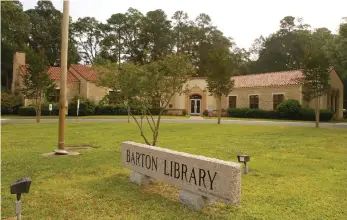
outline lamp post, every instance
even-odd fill
[[[67,108],[66,97],[66,89],[67,67],[68,45],[68,39],[69,17],[69,0],[64,0],[63,5],[63,18],[61,27],[62,31],[61,44],[61,58],[60,93],[59,116],[59,130],[58,145],[58,149],[55,150],[55,154],[58,154],[65,155],[69,153],[65,150],[65,141],[64,137],[65,127],[65,117]]]
[[[246,163],[250,161],[250,156],[246,155],[240,155],[236,156],[238,157],[238,162],[243,162],[245,166],[244,169],[244,173],[247,174],[248,172],[248,168]]]
[[[21,195],[24,193],[29,193],[30,187],[32,181],[31,178],[27,177],[23,178],[22,178],[14,182],[10,185],[10,190],[11,194],[16,194],[17,199],[15,203],[15,212],[17,216],[17,220],[21,220]]]

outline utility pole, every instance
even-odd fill
[[[68,39],[69,17],[69,0],[64,0],[63,3],[63,19],[61,27],[62,31],[61,44],[61,63],[60,68],[61,66],[60,85],[60,93],[59,116],[59,130],[58,145],[58,149],[55,150],[55,154],[60,154],[65,155],[69,153],[65,150],[65,117],[67,108],[66,91],[67,68],[68,45]]]

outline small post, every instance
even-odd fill
[[[17,218],[17,220],[20,220],[21,218],[21,203],[22,205],[20,198],[21,198],[21,194],[17,194],[17,200],[15,202],[15,211]]]
[[[22,206],[21,199],[21,194],[24,193],[29,193],[30,187],[32,181],[31,178],[25,177],[26,178],[22,178],[14,182],[10,185],[10,193],[16,195],[15,207],[14,210],[16,214],[17,218],[17,220],[20,220],[21,218],[21,204]]]
[[[246,162],[244,162],[245,167],[244,168],[244,174],[248,174],[248,168]]]
[[[248,174],[248,171],[247,162],[251,161],[250,160],[250,156],[248,155],[240,155],[236,156],[238,157],[238,162],[243,162],[245,166],[244,169],[244,174]]]
[[[77,116],[76,121],[78,121],[79,112],[80,100],[79,98],[77,101]]]
[[[51,117],[52,108],[52,104],[49,104],[49,109],[50,115]]]

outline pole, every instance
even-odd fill
[[[63,5],[63,19],[61,27],[62,28],[61,51],[61,64],[60,87],[60,94],[59,117],[59,129],[58,148],[59,149],[55,150],[56,154],[65,154],[69,153],[65,150],[65,141],[64,137],[65,127],[66,103],[66,89],[67,67],[68,45],[68,39],[69,17],[69,0],[64,0]]]
[[[22,205],[20,198],[21,198],[21,194],[17,194],[17,199],[15,203],[15,211],[17,218],[17,220],[21,220],[21,203]]]

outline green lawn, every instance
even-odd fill
[[[237,153],[246,153],[250,155],[249,174],[242,177],[242,197],[240,206],[235,207],[219,203],[214,207],[208,207],[199,212],[188,209],[181,205],[178,199],[178,189],[174,186],[159,182],[145,186],[140,186],[130,183],[128,177],[130,170],[121,166],[120,143],[127,140],[142,142],[135,124],[121,123],[90,123],[67,123],[66,137],[67,145],[91,145],[99,148],[81,151],[83,154],[77,157],[42,157],[40,153],[49,152],[56,148],[58,128],[57,124],[2,124],[2,162],[1,201],[2,215],[5,219],[14,215],[13,207],[15,196],[9,194],[9,184],[21,177],[28,176],[33,179],[30,193],[22,197],[23,219],[139,219],[285,219],[345,219],[347,203],[347,159],[347,129],[323,129],[278,126],[194,124],[162,124],[160,133],[158,146],[195,154],[235,161]]]
[[[126,115],[92,115],[90,116],[78,116],[80,117],[74,116],[68,116],[65,118],[71,118],[76,119],[74,118],[87,119],[126,119],[129,117]],[[33,116],[28,116],[10,115],[3,115],[2,118],[25,119],[34,119],[37,117]],[[167,119],[176,119],[189,118],[189,116],[162,116],[162,118]],[[60,117],[56,116],[41,116],[42,119],[57,119]],[[138,118],[140,118],[140,116],[135,116]],[[153,116],[156,117],[158,116]]]
[[[295,122],[310,122],[314,123],[314,121],[308,121],[296,120],[292,120],[272,119],[268,119],[250,118],[245,118],[227,117],[223,117],[220,119],[225,120],[246,120],[263,121],[272,121]],[[325,122],[332,123],[343,123],[347,122],[347,120],[345,117],[344,119],[338,120],[333,120],[322,122],[325,123]],[[217,117],[213,117],[203,116],[204,119],[217,120]]]

